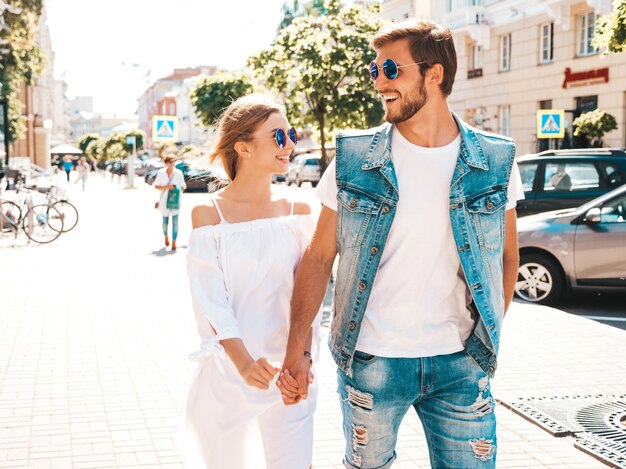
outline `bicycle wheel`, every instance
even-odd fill
[[[51,207],[55,208],[61,216],[62,220],[62,232],[67,232],[73,229],[76,225],[78,221],[78,212],[75,206],[69,202],[65,200],[60,200],[53,203]],[[49,213],[51,220],[54,216],[54,212]],[[51,226],[54,230],[56,225],[51,224]]]
[[[53,207],[48,207],[45,203],[31,207],[26,213],[22,223],[23,229],[28,238],[38,243],[49,243],[59,237],[63,230],[63,219],[58,210]]]
[[[0,201],[0,232],[4,233],[8,232],[13,231],[17,232],[17,227],[19,226],[19,222],[21,218],[21,210],[19,206],[13,202],[9,201]]]

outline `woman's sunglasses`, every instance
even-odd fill
[[[295,127],[288,128],[288,134],[281,128],[275,130],[274,137],[267,137],[269,138],[273,138],[280,149],[284,148],[287,144],[287,135],[291,141],[295,144],[297,144],[297,132]],[[265,140],[268,138],[257,138],[252,140]]]
[[[403,65],[399,65],[392,59],[387,59],[383,62],[382,69],[384,74],[388,79],[392,80],[397,78],[399,74],[400,69],[411,66],[423,64],[427,62],[420,62]],[[369,70],[370,76],[373,81],[375,81],[379,78],[380,68],[376,62],[372,61],[369,66]]]

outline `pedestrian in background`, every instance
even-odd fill
[[[489,385],[497,366],[497,354],[504,315],[512,299],[519,264],[515,203],[524,196],[520,176],[514,161],[515,147],[512,139],[471,127],[450,110],[447,99],[451,92],[458,64],[451,30],[441,25],[413,20],[386,26],[370,42],[378,55],[369,65],[370,77],[385,106],[385,125],[371,130],[339,133],[336,140],[336,157],[325,172],[316,190],[323,204],[315,234],[298,269],[292,302],[291,329],[284,368],[291,372],[286,387],[295,377],[305,395],[308,387],[307,364],[302,358],[307,332],[326,291],[335,257],[339,254],[329,346],[338,368],[338,386],[346,445],[344,463],[347,468],[388,468],[393,464],[399,427],[404,415],[413,407],[424,428],[432,468],[495,468],[497,448],[495,404]]]
[[[237,100],[227,108],[220,120],[216,145],[210,160],[220,159],[232,183],[210,196],[206,204],[195,207],[192,212],[193,228],[189,244],[188,273],[195,316],[202,341],[200,349],[192,355],[199,363],[186,403],[180,442],[189,466],[220,469],[309,469],[312,459],[313,415],[316,405],[316,385],[312,383],[306,401],[296,393],[282,393],[274,384],[287,341],[289,309],[295,270],[312,233],[313,222],[308,204],[291,200],[271,188],[272,175],[286,173],[290,156],[297,139],[295,130],[289,126],[283,106],[263,95],[253,95]],[[311,365],[317,354],[317,331],[308,328],[306,352],[308,380],[312,382]],[[283,400],[295,405],[285,407]]]
[[[62,167],[66,174],[67,180],[68,183],[70,180],[70,174],[71,172],[74,168],[74,163],[72,157],[68,155],[63,156]]]
[[[170,217],[172,222],[172,249],[174,252],[177,248],[176,242],[178,233],[178,219],[180,207],[181,193],[187,188],[182,171],[175,167],[175,156],[167,155],[164,160],[166,167],[159,171],[155,179],[155,188],[160,191],[160,195],[157,207],[162,216],[162,227],[164,238],[164,243],[167,248],[171,244],[168,235]]]
[[[84,156],[80,158],[76,167],[77,173],[78,171],[79,179],[75,182],[81,181],[82,185],[82,189],[84,192],[86,182],[88,178],[91,167],[87,160]]]

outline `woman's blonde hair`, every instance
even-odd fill
[[[284,107],[271,96],[260,94],[251,94],[238,99],[230,104],[219,119],[216,142],[209,156],[211,164],[220,158],[227,175],[231,181],[236,177],[239,157],[234,147],[236,142],[251,139],[257,128],[267,120],[270,115],[276,112],[285,112]]]

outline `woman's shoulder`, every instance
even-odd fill
[[[287,207],[291,214],[291,207],[293,204],[293,214],[298,215],[307,215],[311,214],[311,207],[309,203],[296,196],[292,194],[287,195],[274,192],[274,200],[282,203]]]
[[[212,226],[220,224],[221,220],[214,205],[215,204],[204,204],[202,205],[198,205],[193,208],[191,213],[192,223],[192,228],[194,229],[208,226]]]

